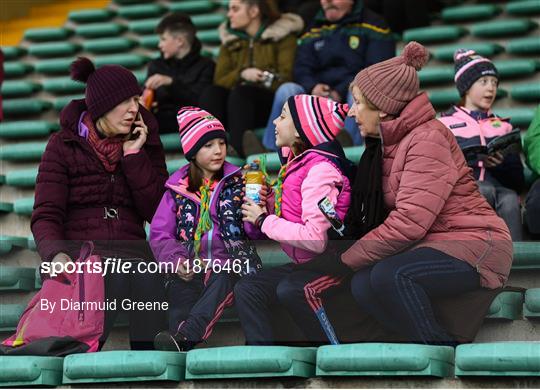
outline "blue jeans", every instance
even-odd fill
[[[411,342],[430,344],[455,345],[455,341],[435,319],[430,298],[457,295],[480,288],[480,277],[474,268],[467,263],[432,248],[420,248],[388,257],[378,262],[374,266],[362,269],[353,276],[351,283],[352,294],[361,308],[380,322],[385,328],[408,337]]]
[[[287,82],[280,86],[275,93],[270,115],[267,124],[263,138],[263,145],[270,150],[277,150],[275,143],[275,127],[273,122],[280,114],[284,105],[289,97],[294,95],[307,93],[306,92],[303,87],[297,83]],[[356,123],[353,118],[348,117],[345,121],[345,129],[350,135],[353,141],[354,145],[362,145],[363,141]],[[347,96],[347,103],[351,106],[353,101],[352,94],[349,92]]]

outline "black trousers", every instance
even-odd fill
[[[204,90],[200,98],[200,107],[208,111],[219,119],[224,125],[229,135],[229,142],[242,157],[245,157],[243,146],[243,133],[247,130],[253,130],[257,128],[266,126],[273,102],[274,92],[268,89],[256,86],[246,85],[239,85],[230,90],[219,86],[211,86]]]
[[[236,285],[234,291],[237,310],[246,339],[246,343],[250,345],[272,345],[275,341],[271,318],[271,307],[277,303],[284,306],[308,341],[314,344],[320,344],[337,343],[337,338],[323,306],[322,298],[327,296],[342,286],[343,278],[324,275],[313,271],[295,271],[293,264],[287,264],[244,277]]]
[[[166,302],[163,275],[156,273],[142,273],[138,272],[135,259],[129,273],[106,273],[105,278],[105,297],[108,302],[116,301],[116,310],[105,310],[105,318],[104,331],[100,341],[100,350],[105,342],[119,313],[123,311],[122,301],[128,299],[130,304],[136,302],[157,302],[161,303]],[[128,311],[129,319],[129,333],[131,350],[148,350],[153,349],[153,342],[155,335],[165,327],[166,321],[166,310],[143,310],[136,309]],[[122,261],[131,261],[126,259]]]

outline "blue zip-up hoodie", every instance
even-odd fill
[[[344,100],[346,98],[349,85],[357,73],[362,69],[395,56],[395,43],[390,30],[383,18],[371,11],[364,8],[362,0],[357,0],[351,13],[335,23],[326,20],[322,8],[318,13],[306,33],[302,35],[297,49],[294,67],[294,81],[300,84],[309,94],[317,83],[326,83],[339,93]]]

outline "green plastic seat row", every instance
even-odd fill
[[[210,30],[205,30],[199,31],[197,32],[197,36],[202,43],[211,44],[219,44],[220,42],[220,38],[218,29],[212,29]]]
[[[149,57],[137,54],[126,53],[122,54],[105,55],[94,58],[94,64],[98,67],[108,64],[114,64],[121,65],[130,69],[143,67],[149,59]],[[37,72],[54,75],[57,74],[69,74],[69,68],[74,59],[75,58],[64,58],[60,59],[42,60],[36,63],[35,68]]]
[[[73,30],[63,27],[57,28],[37,28],[27,29],[24,34],[24,39],[35,42],[59,41],[66,40],[73,34]]]
[[[422,43],[431,43],[449,41],[455,41],[468,33],[467,29],[459,26],[432,26],[430,27],[412,28],[403,32],[403,39],[405,42],[416,41]]]
[[[534,114],[534,110],[527,108],[516,108],[497,108],[497,114],[502,117],[509,117],[511,123],[514,127],[518,127],[524,129],[528,128],[533,118]]]
[[[71,64],[75,59],[72,57],[65,58],[61,58],[40,60],[35,63],[35,72],[42,73],[48,75],[69,74],[69,69]]]
[[[27,116],[32,114],[36,115],[48,110],[52,107],[52,103],[44,100],[34,99],[12,99],[3,101],[3,112],[6,117],[10,117]]]
[[[118,37],[116,38],[104,38],[88,40],[85,40],[82,45],[84,51],[98,54],[107,53],[119,53],[129,51],[136,46],[139,42],[128,38]]]
[[[0,123],[0,138],[9,139],[19,139],[46,136],[52,132],[57,131],[60,129],[59,123],[39,120],[33,121],[13,121]]]
[[[536,102],[540,101],[540,83],[536,82],[537,83],[531,83],[517,85],[513,85],[511,89],[511,95],[512,99],[520,101],[536,101]]]
[[[7,292],[30,291],[34,290],[35,280],[35,268],[13,267],[0,265],[0,292]]]
[[[459,93],[456,88],[450,88],[446,89],[428,91],[428,95],[431,102],[434,107],[438,108],[445,107],[449,106],[453,104],[457,104],[460,99]],[[508,94],[508,92],[500,88],[497,91],[497,99],[506,97]]]
[[[36,82],[20,80],[14,80],[12,81],[8,80],[3,82],[0,90],[1,95],[5,98],[14,97],[20,97],[32,95],[33,93],[37,92],[41,89],[41,85]]]
[[[81,93],[85,91],[85,84],[77,81],[75,81],[68,77],[61,77],[59,78],[48,78],[43,80],[43,89],[47,92],[55,94],[64,94]]]
[[[210,28],[219,26],[226,18],[226,16],[222,14],[204,14],[192,16],[192,21],[197,28]],[[161,19],[159,18],[155,18],[153,19],[148,19],[137,21],[130,22],[128,25],[128,29],[133,32],[139,34],[151,34],[155,32],[156,27]]]
[[[19,143],[15,144],[5,145],[0,149],[0,159],[8,161],[39,161],[46,147],[46,142],[27,142],[23,143]]]
[[[30,73],[34,70],[34,66],[31,64],[20,62],[5,62],[4,65],[4,73],[6,78],[22,77]]]
[[[152,3],[147,4],[143,4],[129,5],[119,7],[117,11],[119,16],[123,18],[130,19],[140,19],[154,17],[158,17],[163,14],[167,9],[159,4]]]
[[[523,35],[536,28],[537,28],[538,24],[530,20],[518,19],[512,20],[506,19],[508,20],[500,20],[489,22],[479,23],[471,26],[471,32],[474,36],[481,37],[497,37],[519,35]]]
[[[429,50],[433,57],[438,60],[443,61],[453,62],[453,57],[456,50],[462,48],[472,49],[473,50],[480,55],[490,58],[492,58],[496,55],[504,51],[504,47],[500,45],[494,43],[482,42],[466,42],[468,43],[463,43],[440,46]]]
[[[7,185],[19,187],[34,187],[36,183],[36,180],[38,172],[38,167],[34,168],[19,170],[15,170],[7,172],[5,182]]]
[[[169,12],[181,12],[186,13],[191,15],[200,13],[211,12],[218,6],[215,2],[208,0],[185,0],[183,1],[173,2],[169,4],[168,8]]]
[[[181,159],[168,160],[166,161],[168,173],[171,174],[177,170],[181,167],[187,164],[189,162],[184,158],[179,158]],[[229,156],[225,158],[228,162],[239,167],[241,167],[245,164],[245,160],[242,159],[237,157],[231,157]]]
[[[0,304],[0,332],[11,332],[15,330],[17,326],[19,320],[26,307],[25,305],[17,304]],[[2,381],[0,379],[0,385],[2,385]]]
[[[522,16],[527,16],[536,14],[540,14],[540,2],[537,0],[528,0],[524,1],[518,1],[510,3],[506,6],[506,12],[513,15]]]
[[[2,235],[0,238],[0,254],[7,254],[15,247],[30,249],[28,237],[24,237],[12,236]]]
[[[82,25],[77,26],[75,30],[76,35],[86,38],[114,37],[122,34],[127,28],[123,25],[111,22],[105,22],[101,23],[94,23]]]
[[[25,48],[17,46],[2,46],[1,48],[4,55],[4,60],[13,60],[18,58],[26,54],[28,52]]]
[[[94,9],[87,9],[72,11],[68,14],[68,19],[73,22],[78,23],[87,23],[104,22],[110,20],[115,14],[114,10],[108,9],[101,9],[98,8]]]
[[[488,4],[482,4],[478,5],[462,6],[448,7],[442,10],[441,16],[444,22],[455,22],[476,20],[489,19],[497,15],[501,11],[500,7],[494,5]]]
[[[28,197],[30,198],[21,198],[14,201],[13,206],[13,212],[20,215],[24,215],[29,216],[32,214],[34,202],[34,198],[32,197]]]
[[[461,376],[540,376],[540,342],[524,342],[516,341],[514,342],[498,342],[471,344],[461,345],[456,348],[455,369],[455,376]]]
[[[513,242],[513,249],[514,259],[512,265],[512,270],[520,269],[518,270],[540,269],[540,242],[529,241],[525,242]]]
[[[82,99],[84,98],[84,94],[74,94],[76,95],[71,95],[63,96],[56,98],[56,99],[53,104],[54,109],[59,112],[67,105],[73,100],[77,100]]]
[[[507,41],[506,49],[510,54],[529,55],[540,55],[540,41],[537,36],[532,37],[522,38]]]
[[[540,288],[533,288],[527,290],[525,294],[525,300],[523,308],[523,313],[525,317],[530,318],[540,318]]]
[[[0,372],[0,386],[4,387],[27,386],[57,386],[62,384],[63,358],[59,357],[31,356],[0,356],[0,366],[3,368]]]
[[[0,202],[0,213],[8,213],[13,211],[13,205],[12,203],[4,202]]]
[[[66,56],[73,55],[81,50],[81,45],[75,43],[67,42],[50,42],[46,43],[38,43],[30,45],[28,49],[28,54],[38,57],[54,57],[66,55]]]
[[[488,314],[485,318],[493,319],[512,320],[516,320],[522,318],[523,298],[523,294],[520,292],[514,292],[506,291],[499,294],[493,301],[489,309]]]

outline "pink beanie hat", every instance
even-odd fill
[[[178,112],[177,116],[177,120],[179,128],[181,144],[185,156],[188,161],[193,159],[200,148],[207,142],[215,138],[222,138],[226,140],[226,133],[224,127],[220,121],[207,111],[197,107],[186,106],[181,108]]]
[[[360,71],[352,82],[352,86],[357,86],[363,95],[379,109],[391,115],[397,115],[412,99],[418,95],[419,87],[419,81],[417,71],[421,69],[427,62],[429,58],[429,54],[426,48],[420,44],[413,41],[406,45],[401,56],[394,57],[385,61],[370,66]]]
[[[289,97],[288,104],[295,127],[304,141],[313,146],[334,140],[338,133],[343,129],[348,110],[348,105],[339,103],[327,98],[304,94]]]

